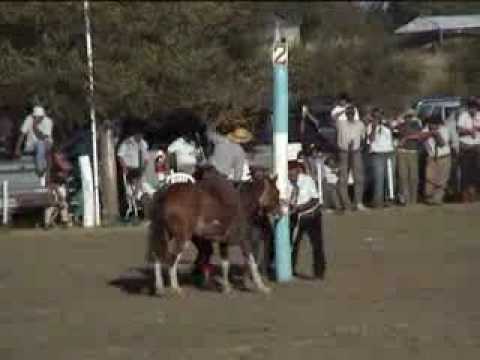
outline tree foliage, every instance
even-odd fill
[[[91,10],[95,73],[95,100],[99,121],[124,116],[152,118],[163,111],[180,107],[209,108],[223,113],[223,118],[241,117],[244,109],[254,110],[262,107],[271,92],[272,72],[270,49],[273,32],[272,14],[278,13],[285,18],[300,18],[303,44],[292,49],[289,64],[291,91],[300,97],[333,95],[346,89],[361,101],[372,101],[389,106],[415,90],[418,72],[397,56],[391,33],[378,13],[365,11],[346,2],[113,2],[90,2]],[[0,51],[0,102],[24,110],[35,101],[46,105],[59,125],[68,130],[75,124],[85,121],[87,112],[87,70],[84,29],[83,2],[0,2]],[[438,5],[434,3],[392,2],[388,12],[397,22],[413,16],[427,7],[447,9],[447,5]]]

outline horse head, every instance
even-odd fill
[[[276,184],[277,180],[277,176],[267,175],[263,175],[259,180],[257,176],[256,181],[261,181],[263,186],[260,196],[258,198],[258,203],[260,211],[264,214],[276,217],[281,214],[281,209],[280,194]]]

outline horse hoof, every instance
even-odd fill
[[[272,289],[268,287],[264,286],[264,287],[259,288],[259,291],[264,294],[268,294],[267,295],[271,293],[272,291]]]
[[[177,289],[172,289],[172,293],[174,296],[181,297],[181,298],[185,297],[185,292],[180,288],[175,288]]]
[[[156,289],[155,287],[151,287],[149,293],[150,296],[163,297],[166,295],[165,289]]]
[[[231,294],[233,290],[232,289],[231,285],[224,285],[222,288],[222,293],[225,294]]]

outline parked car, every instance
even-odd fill
[[[291,96],[289,106],[289,131],[288,138],[290,143],[315,144],[321,151],[330,152],[335,150],[336,138],[336,131],[331,119],[330,113],[334,105],[334,98],[327,96],[315,96],[308,99],[298,99],[294,96]],[[273,109],[267,109],[259,122],[260,126],[256,130],[256,136],[258,143],[263,145],[272,143],[273,131]],[[308,107],[309,111],[317,121],[313,120],[302,112],[302,108],[305,104]]]
[[[327,96],[316,96],[306,99],[298,99],[294,96],[291,96],[289,106],[289,132],[288,136],[290,151],[292,154],[296,151],[303,145],[313,145],[323,153],[332,153],[336,151],[336,129],[332,121],[330,114],[334,106],[334,98]],[[255,130],[255,136],[258,140],[251,155],[252,161],[255,165],[272,168],[272,149],[271,145],[273,137],[273,109],[270,108],[265,110],[263,117],[259,122],[260,126]],[[313,121],[302,113],[303,104],[307,106],[310,112],[317,121]]]
[[[413,108],[417,111],[418,117],[422,120],[433,115],[434,116],[440,115],[443,121],[445,121],[449,118],[451,114],[459,110],[463,103],[464,99],[458,96],[432,96],[430,97],[424,97],[416,100],[413,104]]]
[[[301,139],[302,143],[309,144],[314,144],[321,152],[328,153],[332,153],[337,150],[336,139],[337,134],[335,125],[331,117],[331,111],[335,104],[335,98],[328,96],[315,96],[307,100],[301,105],[306,105],[310,114],[317,120],[315,121],[308,116],[302,114]]]

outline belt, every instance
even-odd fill
[[[466,151],[472,150],[477,148],[480,147],[480,144],[468,144],[460,142],[460,149]]]
[[[355,149],[357,150],[352,150],[351,153],[354,153],[361,152],[361,149]],[[345,153],[350,153],[350,151],[346,150],[340,149],[340,152]]]
[[[439,156],[436,158],[433,156],[429,156],[429,158],[434,160],[438,160],[446,158],[451,157],[451,154],[447,154],[445,155]]]
[[[418,153],[418,150],[414,149],[410,149],[398,148],[398,152],[403,153]]]

